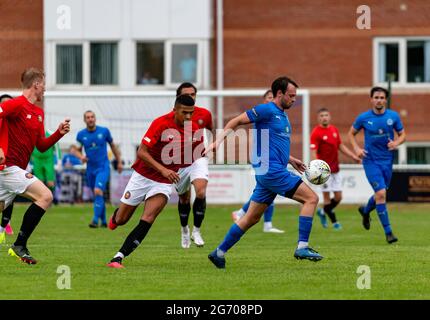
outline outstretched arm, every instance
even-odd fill
[[[232,119],[228,122],[224,128],[223,132],[217,137],[215,141],[208,146],[204,152],[203,155],[205,155],[211,151],[215,150],[234,129],[240,125],[248,124],[251,123],[250,119],[249,119],[247,114],[245,112]]]
[[[62,122],[61,122],[58,128],[53,134],[46,138],[45,136],[45,132],[44,128],[42,128],[43,132],[43,134],[39,135],[39,139],[36,142],[36,146],[39,151],[43,153],[51,147],[58,141],[67,133],[70,131],[70,120],[71,119],[67,118]]]

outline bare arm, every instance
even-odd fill
[[[405,130],[400,131],[402,132],[398,132],[398,138],[393,140],[390,140],[387,146],[389,150],[393,150],[403,143],[405,142],[406,138]]]
[[[351,158],[358,163],[362,162],[361,161],[361,159],[354,153],[345,145],[342,142],[339,146],[339,150],[343,153]]]
[[[123,169],[122,161],[121,158],[121,154],[118,147],[112,142],[111,141],[110,146],[112,151],[114,155],[116,160],[117,160],[117,169],[118,173],[121,173]]]
[[[251,122],[246,113],[246,111],[238,116],[232,119],[228,122],[224,128],[222,133],[218,136],[214,142],[210,144],[204,152],[203,154],[205,155],[210,151],[212,151],[217,148],[222,143],[226,136],[232,132],[237,126],[251,123]]]
[[[148,147],[141,143],[137,152],[137,157],[146,163],[147,165],[161,173],[164,177],[168,179],[173,183],[177,183],[180,179],[179,175],[175,171],[168,169],[158,162],[152,157],[148,151]]]
[[[88,158],[87,157],[83,155],[82,151],[83,147],[81,146],[79,146],[74,153],[74,155],[80,159],[82,163],[86,163],[88,160]]]
[[[357,157],[361,159],[366,156],[366,152],[367,153],[364,149],[360,148],[357,142],[355,137],[358,132],[352,125],[348,133],[348,137],[351,144],[353,148],[354,152]]]
[[[300,160],[290,155],[289,162],[298,172],[303,173],[307,168],[305,164]]]

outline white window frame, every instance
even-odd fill
[[[425,147],[430,148],[430,142],[422,141],[419,142],[406,142],[400,146],[399,147],[399,163],[404,164],[402,163],[407,164],[408,159],[407,158],[407,149],[410,147]],[[400,162],[400,149],[403,145],[404,149],[404,162]]]
[[[377,37],[373,38],[373,84],[376,86],[382,86],[386,85],[386,82],[380,82],[378,75],[379,63],[379,59],[378,52],[380,44],[391,43],[397,43],[399,46],[399,62],[398,60],[399,70],[398,81],[393,81],[391,85],[395,88],[403,87],[401,88],[430,88],[430,82],[417,83],[413,83],[407,82],[407,41],[430,41],[430,37],[423,36],[421,37]]]
[[[194,84],[197,88],[202,87],[203,83],[203,66],[204,62],[203,47],[203,41],[196,39],[186,39],[182,40],[166,40],[165,45],[165,86],[168,88],[176,88],[182,83],[172,82],[171,66],[172,68],[172,47],[177,44],[182,45],[187,45],[185,44],[193,45],[197,45],[197,61],[196,76],[196,80]]]
[[[48,56],[47,74],[50,74],[51,79],[47,85],[55,89],[64,90],[81,90],[90,88],[96,90],[114,90],[120,88],[120,61],[121,63],[120,54],[121,56],[120,47],[120,41],[114,39],[110,40],[106,39],[101,40],[91,39],[93,40],[57,41],[52,41],[48,46],[52,54],[51,58]],[[109,43],[113,42],[117,44],[118,56],[118,83],[114,85],[96,85],[90,84],[90,74],[91,70],[90,65],[90,43]],[[83,59],[82,63],[83,73],[83,80],[82,84],[58,84],[56,77],[56,45],[82,45],[82,49]]]

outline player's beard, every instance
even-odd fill
[[[287,103],[285,99],[283,97],[281,100],[281,106],[283,110],[288,109],[292,106],[292,103]]]

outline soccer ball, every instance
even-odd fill
[[[305,171],[305,175],[308,181],[313,184],[318,185],[324,184],[330,178],[331,172],[330,166],[324,161],[322,160],[312,160],[309,164],[308,168]]]

